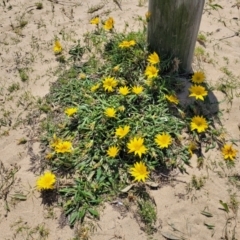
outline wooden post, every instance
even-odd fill
[[[182,72],[187,74],[192,72],[191,63],[192,65],[193,56],[203,10],[205,0],[149,0],[149,9],[150,17],[148,25],[148,41],[149,47],[151,51],[156,51],[160,57],[164,55],[176,57],[180,60],[180,64],[179,69]]]

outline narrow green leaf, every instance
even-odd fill
[[[23,194],[14,194],[12,197],[12,198],[23,201],[27,200],[27,196]]]
[[[228,213],[229,213],[229,211],[228,204],[223,202],[221,199],[220,201],[219,201],[221,205],[222,205],[224,209],[222,209]]]
[[[92,216],[99,218],[99,214],[95,209],[91,208],[89,208],[88,211]]]
[[[208,227],[207,228],[211,230],[214,229],[215,225],[208,224],[204,222],[204,225]]]
[[[69,223],[71,226],[74,225],[75,221],[77,220],[78,216],[79,213],[77,212],[73,212],[70,216]]]
[[[217,4],[209,4],[209,6],[213,8],[215,10],[218,8],[224,9],[223,8],[221,5]]]
[[[214,216],[210,213],[205,211],[202,211],[201,214],[207,217],[212,217]]]
[[[83,208],[82,210],[78,212],[78,220],[82,220],[81,221],[84,219],[86,212],[85,208],[84,210]]]

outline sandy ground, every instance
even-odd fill
[[[74,0],[62,1],[52,1],[42,0],[43,9],[37,10],[33,2],[25,0],[6,0],[0,2],[0,135],[0,160],[3,164],[0,168],[0,183],[6,187],[6,171],[16,171],[14,182],[8,189],[10,194],[0,193],[0,240],[20,239],[39,239],[60,240],[73,239],[75,230],[68,227],[60,228],[59,223],[60,209],[44,206],[38,192],[34,191],[36,176],[31,170],[30,159],[26,145],[31,145],[35,154],[39,153],[39,143],[37,138],[31,138],[31,129],[28,124],[32,120],[29,116],[38,99],[48,93],[50,84],[57,79],[57,68],[58,64],[52,51],[53,42],[55,37],[59,37],[64,47],[66,56],[69,49],[85,33],[93,28],[88,21],[95,15],[105,18],[112,16],[116,20],[115,29],[122,30],[126,21],[133,28],[138,28],[135,20],[140,14],[143,18],[147,10],[147,2],[138,0],[121,0],[121,9],[112,1],[100,1],[95,0],[87,1]],[[151,194],[156,203],[158,216],[158,220],[156,224],[158,230],[151,239],[164,239],[163,234],[170,239],[240,239],[240,218],[231,208],[228,214],[221,209],[220,199],[231,206],[231,198],[240,201],[239,190],[236,184],[229,183],[230,176],[239,174],[239,157],[236,161],[236,168],[227,169],[219,151],[211,150],[205,156],[204,166],[200,171],[196,166],[196,157],[193,156],[191,168],[187,169],[189,174],[179,175],[172,181],[163,182],[158,190],[152,190]],[[236,5],[237,1],[218,0],[216,4],[222,7],[215,11],[206,4],[199,32],[206,36],[205,47],[197,43],[198,50],[193,65],[194,70],[203,69],[206,74],[208,83],[216,89],[221,84],[240,84],[240,25],[240,5]],[[118,211],[111,204],[106,204],[101,214],[100,220],[95,226],[95,230],[91,235],[91,239],[96,240],[120,239],[131,240],[143,240],[150,239],[142,230],[141,225],[135,218],[134,212]],[[225,139],[235,139],[239,147],[240,131],[240,90],[233,87],[237,92],[232,93],[234,97],[230,105],[222,92],[215,90],[213,92],[220,103],[221,119],[228,133]],[[205,185],[198,191],[190,187],[190,191],[186,191],[193,174],[204,179]],[[20,201],[14,200],[15,194],[20,192],[28,196],[26,201]],[[30,78],[24,82],[20,80],[19,69],[23,69]],[[98,4],[103,5],[101,9],[91,14],[88,9]],[[26,138],[29,142],[24,145],[18,144],[21,138]],[[45,238],[39,233],[49,230],[49,235]],[[200,212],[210,212],[212,217],[207,217]],[[8,200],[10,212],[6,211],[6,200]]]

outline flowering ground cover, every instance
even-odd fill
[[[57,1],[41,0],[35,3],[24,0],[9,0],[0,2],[0,50],[0,197],[0,239],[82,240],[131,239],[145,240],[150,239],[238,239],[240,235],[238,211],[240,199],[239,154],[239,36],[239,0],[206,0],[192,65],[194,74],[186,76],[178,72],[180,59],[159,55],[147,46],[146,37],[147,23],[152,17],[146,0],[94,0],[90,1],[76,0]]]
[[[169,172],[177,168],[181,173],[186,172],[186,165],[190,165],[190,159],[193,153],[197,154],[200,166],[203,160],[203,149],[207,150],[216,147],[221,151],[227,165],[233,166],[237,153],[235,148],[222,140],[223,129],[214,127],[216,115],[211,111],[205,112],[209,102],[208,94],[211,90],[208,85],[205,73],[199,69],[186,80],[190,83],[188,98],[193,100],[188,104],[181,103],[178,98],[183,84],[177,71],[178,67],[172,58],[167,59],[148,49],[146,38],[146,26],[149,16],[139,20],[143,25],[143,29],[136,32],[131,31],[123,33],[119,32],[114,26],[115,20],[111,16],[105,21],[99,18],[94,18],[89,22],[97,27],[85,36],[85,45],[80,43],[68,52],[72,55],[79,53],[78,60],[72,60],[70,69],[66,70],[53,85],[46,100],[47,105],[53,104],[61,110],[56,113],[49,111],[47,120],[43,124],[42,143],[45,147],[45,156],[41,159],[46,172],[37,179],[37,188],[44,193],[43,198],[54,189],[61,199],[60,203],[72,226],[78,221],[83,222],[86,216],[99,217],[98,206],[105,201],[117,196],[123,191],[127,198],[128,190],[133,189],[133,193],[143,205],[148,203],[148,208],[154,210],[154,206],[147,194],[147,186],[157,183],[158,172]],[[146,213],[142,217],[148,233],[154,231],[155,216],[146,222]],[[59,59],[63,59],[61,43],[56,39],[53,50]],[[81,58],[85,54],[88,60],[81,63]],[[71,181],[67,186],[62,183],[63,179]],[[146,194],[138,195],[139,189]],[[187,135],[186,139],[181,138],[183,133]]]

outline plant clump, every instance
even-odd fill
[[[191,156],[202,146],[212,149],[214,141],[224,145],[220,140],[220,133],[214,129],[213,123],[214,119],[213,115],[205,110],[204,104],[207,105],[209,89],[203,71],[196,72],[188,82],[193,83],[189,89],[190,93],[188,97],[194,97],[190,105],[182,104],[178,96],[178,88],[179,84],[178,75],[171,70],[172,59],[163,59],[156,53],[148,50],[146,40],[146,27],[143,31],[123,33],[118,33],[114,27],[115,20],[111,17],[104,21],[96,17],[90,21],[94,28],[93,32],[86,34],[86,47],[79,44],[68,52],[72,56],[73,66],[60,75],[58,81],[52,85],[50,93],[46,100],[49,105],[58,106],[58,111],[49,111],[47,120],[43,125],[42,143],[45,147],[46,151],[43,163],[51,169],[52,179],[40,177],[36,184],[39,190],[51,189],[55,187],[60,197],[60,203],[69,220],[69,225],[74,225],[76,221],[83,221],[86,216],[99,217],[97,209],[100,203],[119,194],[120,190],[132,184],[136,187],[144,185],[147,180],[154,181],[157,174],[162,170],[170,171],[177,168],[182,173],[186,172],[185,166],[190,164]],[[226,146],[222,148],[223,158],[233,160],[236,156],[236,151],[230,147]],[[83,63],[80,68],[76,63],[84,52],[88,55],[88,61]],[[62,45],[56,40],[53,50],[56,55],[62,53]],[[148,219],[153,217],[147,215],[141,205],[141,215]],[[188,138],[184,140],[180,137],[187,132]],[[146,221],[151,225],[155,222],[155,218]],[[58,186],[54,186],[56,179],[58,179]],[[85,77],[79,79],[80,74]]]

